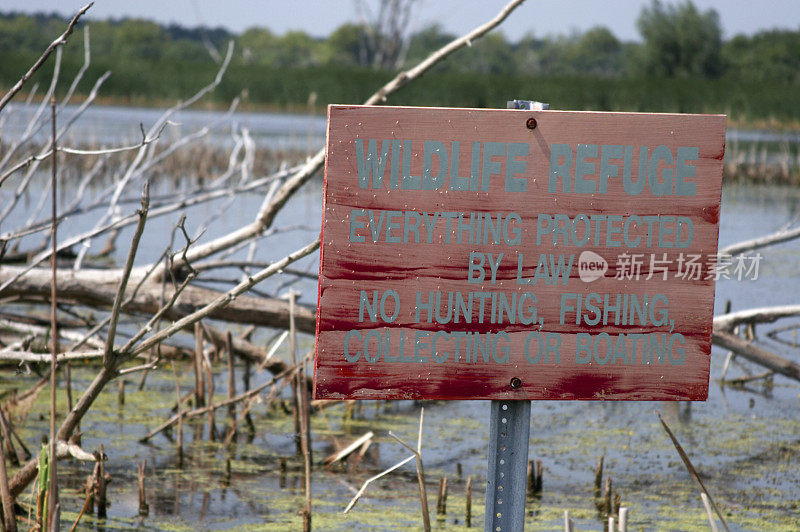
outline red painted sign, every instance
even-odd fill
[[[334,106],[329,107],[315,365],[315,397],[365,399],[508,399],[702,400],[707,397],[725,125],[724,115],[700,115]]]

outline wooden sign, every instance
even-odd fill
[[[509,399],[701,400],[707,398],[725,123],[724,115],[703,115],[329,106],[316,344],[315,397],[329,399]]]

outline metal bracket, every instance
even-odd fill
[[[536,101],[522,100],[512,100],[507,102],[507,109],[537,110],[550,110],[550,104]]]
[[[526,490],[527,484],[526,479],[530,425],[531,400],[493,400],[491,404],[491,413],[489,438],[487,484],[486,490],[484,528],[484,532],[518,532],[524,529]]]

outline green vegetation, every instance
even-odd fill
[[[554,108],[565,109],[728,113],[732,120],[797,126],[800,121],[800,31],[764,31],[751,36],[737,35],[726,41],[716,11],[700,11],[691,3],[665,4],[655,0],[641,9],[637,23],[643,42],[622,42],[608,29],[599,26],[582,33],[540,37],[529,35],[510,43],[501,32],[494,32],[437,66],[432,72],[391,99],[394,104],[484,107],[496,107],[512,97],[533,98],[550,102]],[[328,103],[361,102],[399,69],[413,64],[454,37],[435,25],[408,36],[364,24],[343,24],[323,40],[297,30],[278,36],[267,29],[254,27],[237,36],[221,28],[187,28],[134,19],[85,22],[91,30],[92,64],[78,91],[86,95],[97,77],[107,70],[113,71],[100,94],[120,103],[146,104],[183,97],[208,82],[219,68],[213,57],[223,52],[228,40],[236,41],[236,50],[230,70],[211,99],[222,106],[244,89],[252,106],[285,109],[306,109],[312,100],[318,109]],[[63,31],[65,20],[55,15],[0,14],[0,88],[15,82],[56,35]],[[68,76],[83,64],[83,50],[78,33],[64,50],[64,72]],[[51,73],[45,68],[37,77],[44,83]]]

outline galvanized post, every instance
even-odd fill
[[[484,527],[485,532],[517,532],[524,530],[524,523],[526,492],[526,476],[530,427],[531,402],[522,400],[493,400],[491,405],[486,496]]]
[[[523,400],[493,400],[491,404],[486,495],[484,525],[484,532],[515,532],[524,530],[527,478],[526,478],[530,429],[531,402]],[[543,110],[549,109],[549,104],[524,100],[508,101],[507,108],[512,109]]]

